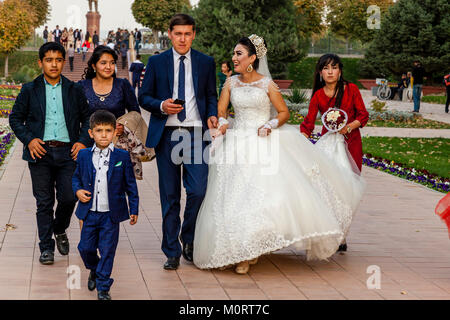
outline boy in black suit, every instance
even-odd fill
[[[88,134],[89,124],[89,107],[82,87],[61,75],[64,66],[66,53],[64,48],[61,44],[54,42],[48,42],[39,49],[39,65],[44,73],[33,81],[24,85],[13,107],[9,120],[10,125],[15,134],[24,145],[23,154],[23,160],[28,161],[32,182],[33,192],[37,205],[37,222],[41,254],[39,261],[43,264],[54,264],[55,241],[51,237],[55,235],[56,245],[60,254],[65,255],[69,254],[69,243],[66,233],[76,202],[75,198],[71,190],[71,179],[75,170],[78,151],[93,143]],[[57,203],[55,213],[53,209],[55,201],[55,188]]]

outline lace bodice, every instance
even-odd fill
[[[265,124],[271,117],[271,105],[268,93],[271,86],[275,89],[279,90],[277,86],[270,78],[266,77],[251,83],[245,83],[239,80],[238,75],[229,78],[230,93],[230,97],[235,113],[235,118],[233,127],[236,129],[253,128],[257,128]]]

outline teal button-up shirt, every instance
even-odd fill
[[[54,140],[64,142],[70,142],[69,134],[67,128],[65,119],[64,114],[63,102],[62,97],[62,79],[54,86],[47,82],[45,78],[44,78],[46,93],[46,105],[45,128],[43,141],[47,141]]]

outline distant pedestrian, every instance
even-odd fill
[[[131,65],[129,71],[133,73],[132,78],[133,88],[136,89],[136,86],[139,90],[141,87],[141,78],[142,70],[144,69],[145,65],[140,61],[141,57],[142,56],[138,54],[136,57],[137,59]]]
[[[94,49],[98,46],[99,40],[99,35],[98,37],[97,31],[94,31],[93,40]]]
[[[90,42],[87,40],[86,39],[82,45],[82,51],[83,55],[82,60],[84,62],[86,57],[86,53],[89,51],[90,47]]]
[[[120,50],[122,61],[122,69],[124,69],[126,68],[127,58],[127,54],[128,50],[126,44],[124,43],[122,43]]]
[[[48,42],[48,37],[49,33],[48,30],[48,26],[45,26],[45,30],[44,28],[43,34],[44,44]]]
[[[399,100],[402,101],[403,99],[403,91],[408,88],[409,84],[409,80],[404,72],[400,81],[398,84],[398,90]]]
[[[57,25],[55,30],[53,32],[54,38],[54,42],[61,43],[61,40],[62,32],[59,28],[59,25]]]
[[[413,112],[419,112],[420,106],[420,102],[422,91],[425,70],[419,60],[415,60],[417,61],[414,61],[414,65],[412,73],[413,81],[413,90],[414,108]]]
[[[450,95],[450,73],[445,76],[444,77],[444,84],[446,87],[446,96],[447,96],[445,108],[445,112],[448,113],[449,113]]]
[[[140,44],[142,40],[142,35],[141,31],[136,28],[135,29],[135,33],[136,43],[135,45],[136,53],[139,55]]]
[[[73,47],[73,44],[70,44],[69,47],[68,51],[67,51],[69,59],[70,71],[73,72],[74,66],[74,57],[75,51]]]

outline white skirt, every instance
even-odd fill
[[[215,143],[213,156],[210,161],[207,192],[197,218],[194,242],[194,264],[200,268],[216,268],[252,259],[264,254],[295,244],[296,248],[307,250],[307,259],[326,259],[336,252],[347,231],[354,213],[363,193],[364,183],[359,175],[340,162],[347,157],[347,153],[337,156],[338,162],[308,140],[295,128],[287,125],[273,131],[269,137],[258,137],[256,128],[249,130],[228,130],[222,144]],[[338,152],[346,152],[343,148]]]

